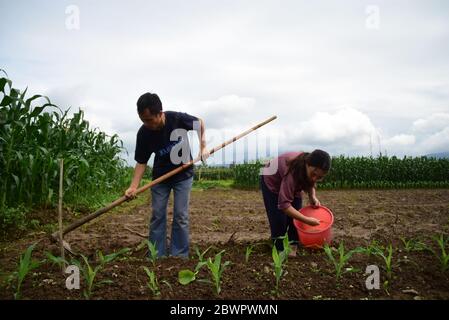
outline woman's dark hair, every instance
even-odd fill
[[[156,115],[160,113],[162,110],[162,104],[160,99],[157,94],[147,92],[139,97],[137,104],[138,113],[140,114],[144,112],[145,109],[148,109],[152,115]]]
[[[307,164],[311,166],[319,168],[325,172],[326,173],[330,170],[331,164],[331,159],[328,153],[322,150],[318,149],[315,150],[309,154],[306,160]]]
[[[322,150],[317,149],[310,153],[305,152],[287,162],[289,168],[287,174],[292,173],[293,177],[296,182],[296,189],[299,190],[300,189],[307,190],[313,187],[313,183],[309,180],[307,175],[306,164],[310,166],[316,167],[321,169],[326,173],[330,170],[331,164],[331,159],[328,153]]]

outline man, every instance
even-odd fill
[[[153,170],[153,180],[178,167],[192,159],[187,133],[190,130],[197,130],[200,143],[200,156],[203,161],[210,155],[206,149],[204,120],[185,113],[169,111],[164,112],[159,97],[153,93],[145,93],[137,100],[137,109],[139,117],[143,123],[137,134],[135,154],[136,164],[133,179],[130,186],[125,192],[125,196],[133,198],[145,171],[150,155],[155,152]],[[171,241],[168,254],[173,256],[188,257],[189,253],[189,200],[193,179],[193,166],[182,171],[151,188],[152,200],[152,216],[150,222],[149,239],[157,248],[159,257],[167,255],[166,227],[167,223],[167,206],[170,193],[173,188],[174,200],[173,221],[171,233]]]

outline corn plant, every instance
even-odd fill
[[[143,268],[148,278],[147,283],[148,288],[151,290],[154,296],[158,296],[160,295],[160,291],[158,281],[156,275],[154,271],[150,271],[147,267],[144,266]]]
[[[97,274],[101,267],[99,265],[94,268],[90,265],[88,260],[87,257],[81,254],[81,256],[83,260],[82,261],[74,260],[74,264],[78,266],[86,283],[86,287],[83,291],[83,294],[86,299],[90,299],[92,295],[92,291],[94,287],[94,284],[95,278]]]
[[[212,262],[212,258],[208,258],[207,262],[207,266],[210,271],[213,282],[215,286],[215,292],[218,296],[219,295],[221,291],[221,280],[222,274],[225,269],[230,263],[230,261],[227,261],[223,263],[221,263],[222,255],[225,251],[226,250],[223,250],[216,254],[214,259]]]
[[[51,253],[50,252],[46,252],[45,254],[47,258],[48,261],[52,263],[52,265],[56,265],[61,268],[65,265],[69,265],[69,264],[66,259],[63,259],[63,258],[59,256],[55,256]]]
[[[205,254],[211,249],[211,246],[207,248],[206,248],[202,253],[196,245],[195,250],[196,254],[198,258],[198,261],[202,263],[202,262],[206,262],[206,260],[204,258]]]
[[[427,245],[424,243],[416,239],[407,239],[403,237],[400,237],[402,244],[403,242],[404,250],[408,253],[409,253],[413,251],[423,251],[427,249],[428,249]]]
[[[116,197],[118,190],[122,190],[129,184],[130,176],[120,155],[123,150],[123,145],[116,135],[110,137],[96,129],[90,128],[82,110],[69,115],[69,110],[63,111],[43,95],[26,96],[27,91],[13,88],[12,81],[5,77],[0,77],[0,182],[0,230],[16,227],[23,219],[21,213],[9,210],[22,205],[28,208],[35,206],[51,207],[57,203],[54,191],[58,189],[59,166],[58,159],[64,158],[64,203],[71,206],[75,210],[82,208],[94,209],[102,206],[106,202]]]
[[[245,263],[248,263],[249,259],[250,256],[253,251],[254,247],[253,245],[250,245],[246,247],[245,256]]]
[[[351,258],[353,254],[358,253],[364,253],[366,249],[358,247],[349,251],[345,252],[344,243],[340,241],[338,249],[331,247],[327,244],[324,245],[324,250],[328,258],[334,266],[336,275],[336,280],[339,281],[343,274],[347,272],[353,272],[357,270],[353,268],[345,268],[345,267]],[[334,252],[336,253],[334,257]]]
[[[101,250],[97,252],[97,255],[99,263],[102,269],[108,263],[112,262],[120,256],[130,251],[130,249],[128,248],[124,248],[116,252],[112,253],[108,255],[103,255],[102,251]]]
[[[194,269],[194,271],[187,269],[180,270],[178,273],[178,280],[180,284],[185,285],[186,285],[196,280],[196,277],[199,272],[201,268],[207,264],[207,262],[204,258],[204,256],[211,247],[209,247],[201,253],[198,247],[194,247],[198,258],[198,262]]]
[[[288,237],[288,230],[285,235],[274,240],[278,240],[282,239],[283,250],[279,253],[274,242],[272,250],[272,256],[274,269],[274,273],[276,280],[275,291],[278,296],[279,294],[279,286],[280,280],[284,272],[284,264],[288,261],[288,257],[291,251],[290,244]]]
[[[436,241],[440,251],[440,253],[439,253],[431,248],[427,249],[430,251],[436,256],[440,263],[441,271],[444,272],[448,270],[449,256],[448,252],[446,250],[446,246],[449,240],[449,237],[445,237],[442,233],[438,236],[432,238]]]
[[[74,259],[74,264],[78,266],[82,273],[84,279],[87,285],[85,290],[83,290],[83,294],[86,299],[90,299],[95,288],[104,284],[109,284],[113,282],[108,279],[96,283],[95,279],[98,273],[104,268],[106,264],[111,262],[116,259],[120,255],[130,250],[128,248],[124,248],[118,252],[114,253],[104,256],[101,251],[97,251],[98,264],[94,267],[90,264],[86,256],[81,254],[82,262]]]
[[[148,240],[149,239],[144,239],[137,248],[136,250],[138,251],[142,249],[142,248],[146,246],[148,250],[149,255],[149,259],[152,263],[154,268],[158,257],[158,250],[156,249],[156,245]]]
[[[391,281],[392,277],[392,270],[393,266],[392,262],[393,254],[393,248],[391,244],[389,244],[389,245],[385,250],[380,246],[375,246],[372,251],[374,255],[379,256],[382,258],[385,264],[387,276],[388,281]]]
[[[16,291],[14,295],[14,299],[21,299],[21,288],[24,280],[28,274],[30,272],[35,269],[39,267],[40,263],[32,258],[32,253],[36,245],[37,244],[31,244],[20,257],[19,263],[16,271],[14,271],[12,275],[12,279],[16,279],[17,281]]]
[[[286,260],[287,255],[285,255],[283,250],[280,254],[279,254],[277,249],[275,245],[273,245],[272,252],[272,257],[274,265],[274,273],[276,280],[275,291],[278,296],[279,292],[279,286],[280,280],[283,274],[284,274],[284,270],[283,266]]]
[[[410,157],[398,158],[394,156],[390,157],[380,154],[376,157],[350,157],[340,156],[332,158],[332,168],[328,175],[324,178],[323,182],[319,184],[319,188],[329,189],[336,188],[445,188],[449,187],[449,159],[438,159],[430,157]],[[259,174],[260,168],[264,165],[259,161],[254,163],[242,164],[236,165],[234,169],[235,178],[235,185],[241,187],[258,188]]]

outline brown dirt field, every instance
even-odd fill
[[[449,234],[449,189],[415,190],[355,190],[317,191],[320,201],[334,212],[335,222],[333,227],[334,244],[342,241],[350,249],[359,246],[366,246],[373,240],[385,245],[392,243],[394,249],[393,260],[393,276],[387,289],[382,284],[386,280],[383,261],[380,257],[355,254],[348,265],[357,268],[359,272],[345,273],[341,281],[336,281],[333,267],[322,250],[300,249],[297,256],[288,260],[285,273],[281,280],[279,296],[273,292],[275,281],[269,236],[269,228],[260,192],[229,189],[192,190],[190,213],[191,259],[167,258],[157,260],[155,267],[146,259],[144,250],[135,250],[143,238],[135,233],[147,234],[150,211],[149,204],[128,204],[101,217],[67,235],[65,239],[69,242],[74,250],[93,258],[96,250],[110,253],[124,247],[134,248],[129,254],[107,265],[97,276],[98,281],[109,279],[114,283],[100,286],[93,291],[92,299],[449,299],[449,271],[441,272],[438,259],[429,251],[406,251],[400,237],[420,239],[437,250],[436,243],[430,238],[440,233]],[[81,278],[81,290],[69,290],[65,288],[65,277],[59,267],[46,263],[28,275],[23,284],[22,299],[83,299],[82,291],[85,282]],[[199,280],[183,287],[178,281],[178,271],[188,268],[192,270],[198,261],[193,249],[196,245],[203,250],[212,245],[206,257],[225,249],[223,261],[230,260],[231,264],[223,273],[221,294],[217,297],[211,284]],[[32,243],[42,238],[32,256],[43,260],[45,250],[58,254],[58,247],[50,243],[42,231],[28,234],[20,239],[0,244],[0,269],[5,276],[15,269],[20,254]],[[379,265],[381,273],[381,289],[368,290],[365,286],[365,267],[372,264]],[[158,278],[161,294],[155,298],[146,285],[147,278],[141,266],[154,270]],[[13,299],[14,283],[8,285],[4,275],[0,299]],[[245,264],[245,249],[250,244],[255,246],[249,262]],[[196,279],[210,279],[209,271],[203,266]],[[169,222],[172,215],[172,201],[169,205]],[[67,213],[67,222],[75,219]]]

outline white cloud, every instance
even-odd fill
[[[209,129],[232,129],[235,134],[275,114],[279,119],[262,131],[278,128],[280,147],[287,149],[323,146],[337,153],[367,154],[371,151],[388,148],[388,154],[446,150],[449,109],[447,98],[449,94],[449,58],[448,3],[439,1],[409,1],[402,6],[381,1],[381,27],[376,31],[365,29],[365,2],[349,1],[344,6],[326,1],[285,1],[281,7],[276,1],[265,1],[255,6],[253,2],[230,1],[213,3],[176,1],[168,3],[131,2],[125,6],[117,2],[76,1],[80,7],[81,29],[75,32],[65,29],[65,5],[47,1],[29,3],[13,2],[1,4],[8,14],[0,22],[0,61],[18,88],[30,87],[30,92],[48,94],[55,103],[85,109],[87,120],[109,133],[118,133],[132,151],[135,142],[133,135],[140,125],[135,105],[138,96],[147,91],[159,93],[166,110],[183,111],[202,117]]]
[[[413,130],[420,133],[435,133],[445,129],[449,127],[449,113],[435,113],[423,119],[419,119],[413,122]]]
[[[396,146],[400,145],[404,146],[411,145],[415,144],[416,140],[416,139],[414,135],[404,134],[398,134],[400,135],[396,135],[386,140],[385,142],[387,146]]]
[[[217,98],[216,100],[204,101],[201,103],[198,112],[201,113],[201,116],[205,121],[208,128],[219,129],[226,129],[239,128],[243,126],[249,126],[249,124],[255,121],[255,116],[258,112],[255,99],[248,97],[240,97],[236,95],[228,95]]]
[[[420,149],[424,155],[425,154],[430,153],[445,152],[449,151],[449,126],[436,133],[430,135],[424,138],[420,144]]]
[[[371,139],[376,136],[378,131],[372,123],[368,116],[361,112],[353,108],[345,108],[339,110],[332,114],[325,112],[318,112],[313,115],[310,120],[299,122],[289,130],[286,136],[288,142],[294,144],[302,143],[305,144],[327,145],[336,144],[349,144],[357,146],[365,146],[369,144]]]

